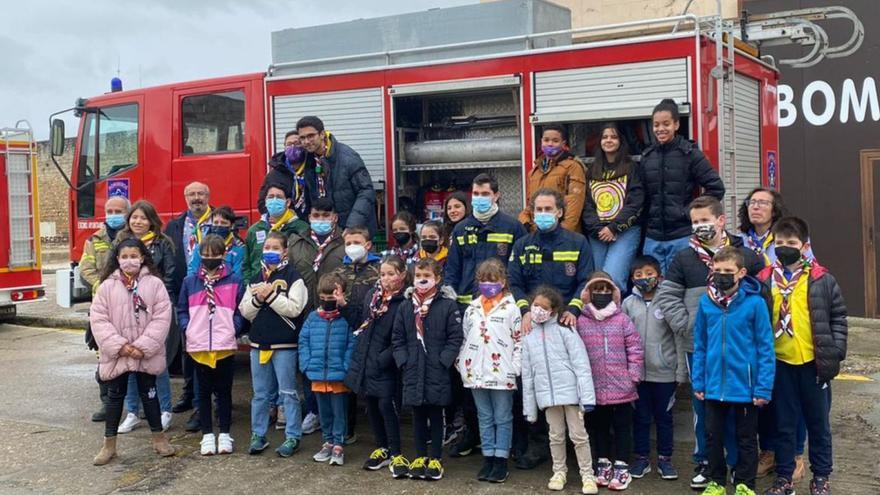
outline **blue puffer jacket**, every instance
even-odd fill
[[[719,307],[706,293],[700,300],[694,328],[694,351],[692,369],[692,383],[694,392],[705,392],[705,399],[741,403],[751,403],[754,398],[771,399],[775,373],[775,352],[773,334],[766,302],[762,296],[760,282],[748,276],[741,281],[738,293],[726,309]]]
[[[311,381],[343,381],[350,365],[352,355],[355,348],[355,338],[351,329],[345,319],[341,317],[329,321],[319,316],[317,310],[309,314],[300,332],[299,339],[299,363],[300,369]]]

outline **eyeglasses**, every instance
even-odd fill
[[[746,201],[747,206],[752,207],[771,207],[773,204],[773,202],[768,200],[754,199]]]

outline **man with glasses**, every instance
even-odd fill
[[[306,116],[299,120],[296,127],[301,146],[306,150],[305,181],[309,199],[313,203],[320,198],[331,198],[339,217],[339,224],[341,228],[358,227],[367,227],[373,234],[377,229],[376,210],[376,195],[370,175],[359,154],[347,145],[338,141],[330,132],[325,130],[323,122],[316,116]]]

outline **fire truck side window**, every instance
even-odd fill
[[[181,150],[182,155],[238,152],[244,150],[245,100],[243,91],[229,91],[221,93],[184,97],[182,101]]]

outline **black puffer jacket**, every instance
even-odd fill
[[[261,214],[266,213],[265,202],[265,198],[269,185],[274,184],[282,187],[292,201],[292,208],[302,220],[307,221],[310,212],[311,204],[311,200],[306,190],[303,203],[300,206],[295,195],[295,177],[291,169],[287,166],[285,152],[281,151],[273,155],[269,163],[270,168],[263,180],[258,196],[258,209]]]
[[[839,374],[841,361],[846,358],[848,332],[847,309],[841,290],[834,276],[824,267],[814,261],[808,281],[808,301],[816,367],[819,382],[823,383],[831,380]],[[761,271],[758,277],[765,285],[768,292],[772,293],[772,277],[773,267],[770,266]],[[773,314],[773,302],[770,298],[769,307],[771,318]]]
[[[424,405],[445,406],[452,403],[452,390],[450,369],[458,355],[463,338],[462,322],[454,294],[448,287],[444,288],[431,305],[428,313],[424,320],[424,349],[418,340],[411,294],[413,289],[408,289],[405,298],[397,312],[393,326],[392,345],[394,359],[402,374],[404,406],[420,406]]]
[[[388,310],[376,319],[365,329],[359,335],[348,373],[344,382],[354,393],[377,397],[394,397],[397,392],[398,370],[395,364],[391,345],[393,325],[398,308],[405,299],[401,291],[390,299]],[[364,302],[363,314],[368,315],[370,311],[369,305],[376,289],[369,291]]]
[[[327,196],[333,201],[339,216],[339,224],[342,228],[355,227],[366,227],[373,233],[377,231],[376,207],[376,195],[370,175],[360,155],[350,147],[336,140],[335,136],[330,135],[330,153],[323,158],[328,165],[325,172],[327,176],[325,187]],[[306,160],[305,176],[309,197],[312,203],[319,198],[320,193],[317,182],[316,164],[314,154],[308,153]]]
[[[661,145],[654,144],[645,150],[641,164],[647,205],[645,209],[644,219],[647,237],[660,241],[670,240],[687,236],[691,234],[691,222],[688,215],[687,209],[698,187],[702,187],[706,194],[722,200],[726,191],[721,178],[695,143],[677,135],[670,143]]]

